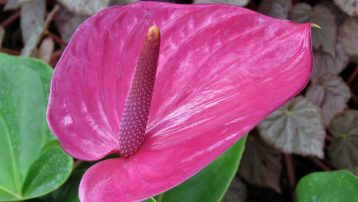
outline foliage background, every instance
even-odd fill
[[[300,22],[310,22],[318,24],[322,29],[312,29],[312,41],[314,53],[314,69],[310,83],[306,89],[296,98],[261,123],[248,137],[242,161],[236,177],[224,200],[225,201],[292,201],[295,196],[295,190],[297,183],[303,176],[316,171],[328,171],[340,169],[346,169],[358,175],[358,65],[358,0],[317,0],[311,1],[295,0],[222,0],[217,2],[228,3],[243,6],[270,16]],[[54,67],[77,26],[92,14],[106,7],[113,5],[130,3],[132,0],[106,0],[102,1],[90,0],[77,1],[69,0],[0,0],[0,52],[16,55],[36,57],[48,63]],[[51,194],[32,201],[69,201],[76,200],[76,191],[81,175],[90,165],[76,161],[75,165],[77,169],[73,172],[71,178],[58,190]],[[193,2],[188,0],[171,0],[177,3],[210,3],[210,0],[197,0]]]

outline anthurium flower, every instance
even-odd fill
[[[75,158],[89,161],[98,160],[109,154],[119,154],[119,157],[98,162],[85,173],[80,184],[79,196],[81,201],[137,201],[153,196],[169,189],[189,178],[209,164],[263,119],[302,90],[308,82],[312,64],[310,33],[311,25],[275,19],[235,6],[214,4],[208,5],[184,5],[148,2],[142,2],[129,5],[114,7],[102,11],[87,20],[78,28],[56,67],[51,86],[51,93],[47,116],[50,127],[60,141],[63,148]]]

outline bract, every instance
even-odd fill
[[[137,153],[127,158],[117,158],[101,161],[89,169],[82,179],[79,193],[81,201],[136,201],[144,199],[169,189],[189,178],[206,166],[221,154],[263,119],[302,90],[309,80],[312,64],[311,37],[311,27],[309,23],[301,24],[271,18],[240,7],[216,4],[204,5],[184,5],[148,2],[140,2],[124,6],[118,6],[103,10],[86,21],[78,28],[56,67],[52,81],[48,115],[48,121],[52,131],[56,134],[65,150],[76,158],[84,160],[98,160],[111,153],[118,153],[118,143],[121,117],[133,76],[139,53],[148,27],[155,25],[160,28],[161,37],[159,58],[145,141]]]

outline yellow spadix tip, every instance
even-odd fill
[[[149,28],[147,32],[147,39],[150,40],[158,40],[160,37],[160,31],[159,27],[155,26],[157,25],[153,25],[150,27]]]

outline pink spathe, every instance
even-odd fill
[[[86,202],[138,201],[156,195],[173,187],[189,178],[209,164],[263,119],[301,91],[309,81],[312,64],[310,24],[297,24],[289,21],[274,19],[243,8],[227,5],[184,5],[148,2],[141,2],[124,6],[113,7],[102,11],[87,20],[78,28],[56,67],[51,86],[51,93],[47,116],[50,127],[58,138],[66,152],[76,158],[89,161],[98,160],[111,153],[119,153],[119,134],[124,104],[127,98],[142,45],[148,28],[153,25],[159,27],[161,34],[159,60],[144,143],[138,152],[127,158],[118,158],[101,161],[89,169],[82,178],[79,192],[80,200]]]

